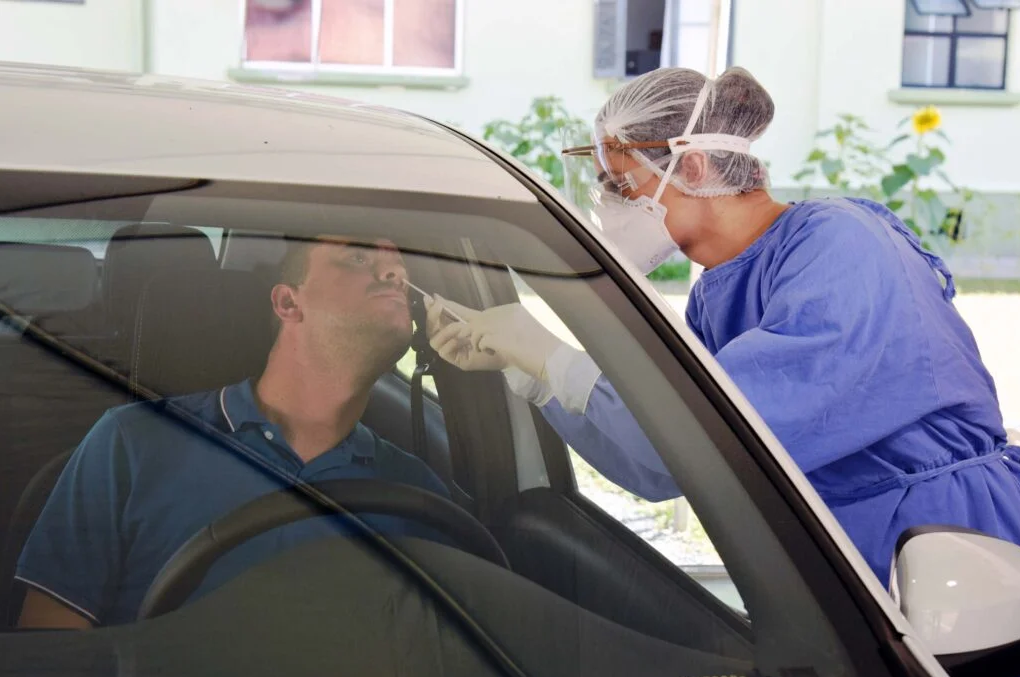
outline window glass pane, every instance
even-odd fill
[[[246,9],[245,42],[245,60],[252,61],[306,62],[311,61],[311,0],[247,0]]]
[[[1000,88],[1004,87],[1004,68],[1006,49],[1006,39],[992,38],[972,38],[960,37],[957,42],[956,59],[956,87],[977,87]]]
[[[906,1],[906,20],[905,27],[908,32],[951,32],[953,28],[953,18],[949,16],[921,15],[917,11],[912,0]]]
[[[972,5],[973,5],[980,9],[1020,9],[1020,0],[971,0]]]
[[[905,36],[904,40],[902,84],[909,86],[926,86],[943,87],[949,85],[949,68],[950,38],[934,37]]]
[[[68,664],[106,674],[111,660],[127,655],[138,674],[278,674],[332,672],[423,674],[418,666],[459,666],[464,674],[496,674],[457,619],[407,567],[397,563],[348,517],[325,513],[326,501],[301,514],[312,487],[330,494],[425,571],[517,662],[559,674],[770,674],[787,664],[825,675],[855,675],[847,644],[826,619],[833,588],[808,586],[790,554],[799,523],[760,476],[747,477],[746,452],[726,428],[652,325],[556,216],[540,203],[361,189],[208,181],[182,192],[125,192],[88,201],[90,176],[51,185],[35,174],[43,198],[0,221],[0,257],[0,302],[21,312],[0,336],[0,536],[20,553],[17,609],[51,599],[63,615],[100,626],[88,633],[0,632],[0,654],[16,674],[63,674]],[[426,400],[424,446],[412,423],[416,403],[392,372],[408,373],[412,310],[398,282],[406,277],[428,292],[464,303],[460,311],[526,312],[582,359],[603,369],[620,427],[578,432],[576,417],[549,431],[551,411],[516,394],[499,364],[465,372],[441,360],[432,369],[443,398]],[[222,550],[210,569],[179,554],[181,545],[231,514],[242,525],[262,523],[250,540],[217,541]],[[135,621],[159,572],[190,571],[197,587],[178,596],[155,624]],[[597,451],[609,443],[638,451],[642,463],[629,478]],[[442,141],[428,134],[406,153],[442,157]],[[237,635],[296,638],[301,641],[237,642]],[[364,134],[387,134],[392,128],[358,121]],[[210,235],[226,242],[224,261],[215,260]],[[356,498],[361,480],[376,480],[361,506]],[[13,514],[27,490],[35,512]],[[37,343],[43,329],[59,342],[52,350]],[[815,569],[811,575],[824,583],[835,574]],[[844,610],[839,627],[857,626]],[[106,251],[101,262],[83,242]],[[27,180],[5,174],[3,186]]]
[[[956,28],[957,32],[969,32],[1006,34],[1009,26],[1009,10],[988,10],[974,9],[970,17],[961,17],[957,19]]]
[[[569,448],[569,460],[579,492],[622,526],[639,537],[676,566],[694,577],[700,584],[726,604],[742,612],[744,608],[740,595],[728,577],[721,558],[686,500],[682,497],[652,502],[615,484],[604,476],[582,457],[588,450]],[[541,297],[515,276],[514,280],[523,305],[546,329],[574,348],[583,349],[582,345],[565,324]],[[686,296],[676,294],[668,299],[681,311],[686,303]]]
[[[968,10],[965,4],[964,0],[908,0],[909,3],[913,4],[919,14],[924,15],[951,15],[955,16],[966,15]]]
[[[319,54],[321,63],[353,65],[384,65],[384,0],[322,0],[322,12],[320,30]]]
[[[394,15],[393,62],[395,66],[442,68],[451,68],[455,67],[456,0],[394,0]]]

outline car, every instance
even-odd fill
[[[656,675],[863,675],[1015,674],[1018,657],[1017,547],[984,536],[931,526],[902,538],[891,592],[878,581],[796,465],[666,299],[607,243],[577,208],[511,158],[462,132],[410,113],[304,93],[153,76],[0,64],[0,539],[0,674],[31,674]],[[329,484],[279,477],[279,488],[195,532],[150,583],[137,620],[80,631],[32,631],[15,627],[26,585],[14,578],[18,557],[71,453],[108,409],[141,402],[177,425],[189,425],[163,398],[215,389],[260,375],[273,337],[268,292],[288,240],[326,236],[388,239],[400,249],[415,287],[474,308],[521,301],[549,326],[594,358],[676,480],[725,576],[724,590],[668,557],[597,498],[638,504],[593,475],[532,405],[510,392],[500,372],[461,372],[436,357],[422,340],[423,304],[411,301],[418,332],[410,352],[375,384],[361,423],[426,463],[449,491],[449,498],[411,496],[398,484],[362,480]],[[282,524],[331,513],[363,527],[359,513],[400,514],[444,531],[446,538],[391,537],[370,528],[284,547],[197,598],[192,594],[222,556]],[[191,502],[204,500],[246,461],[246,449],[210,430],[228,469],[178,493],[159,518],[172,521]]]

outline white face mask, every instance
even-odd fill
[[[679,250],[665,226],[666,207],[651,198],[643,196],[634,200],[624,199],[607,199],[594,207],[594,216],[606,237],[646,276]]]

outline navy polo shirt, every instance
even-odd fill
[[[147,588],[170,557],[188,538],[220,517],[264,494],[274,492],[300,481],[309,482],[337,479],[369,478],[415,485],[447,497],[449,491],[423,461],[397,448],[360,424],[339,445],[305,464],[288,445],[279,427],[266,420],[256,405],[251,384],[247,381],[218,390],[168,400],[243,444],[270,469],[217,441],[214,435],[199,430],[164,411],[165,403],[139,403],[111,409],[98,421],[72,455],[30,535],[19,560],[16,578],[53,596],[96,622],[107,625],[133,621]],[[305,541],[346,533],[340,517],[319,517],[288,524],[257,536],[223,556],[210,571],[194,598],[202,595],[256,563]],[[368,515],[362,518],[386,536],[432,536],[426,528],[398,518]]]

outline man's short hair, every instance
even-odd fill
[[[277,282],[295,287],[303,283],[308,273],[309,257],[312,248],[317,242],[313,239],[287,239],[286,244],[286,250],[280,262]]]

